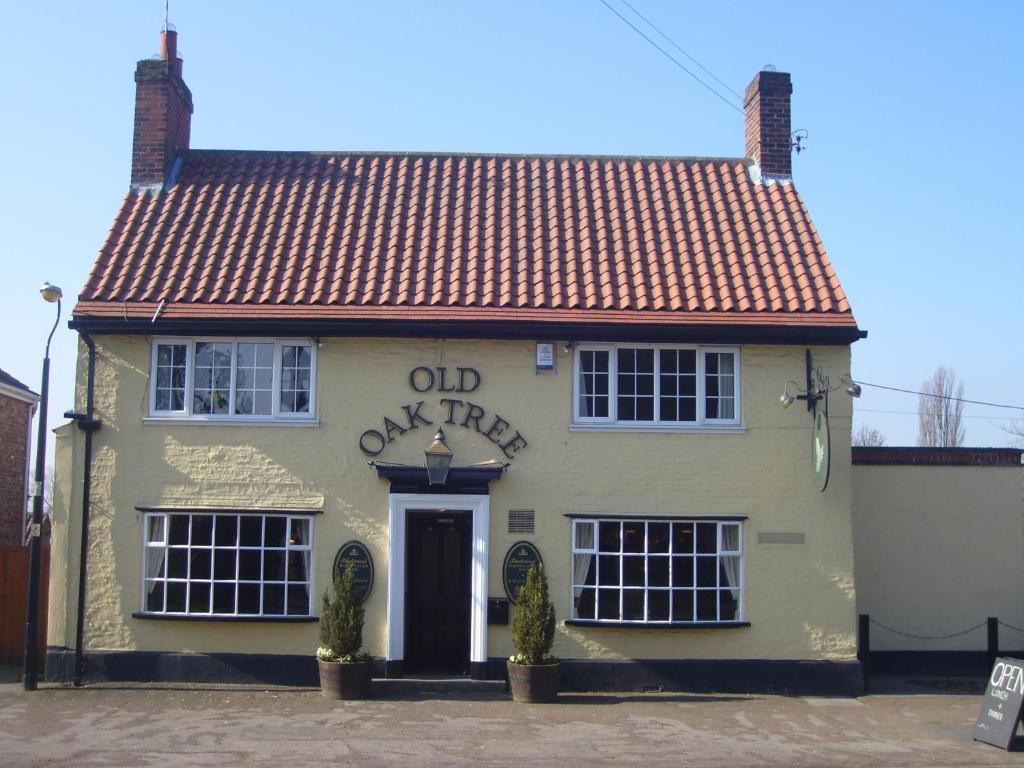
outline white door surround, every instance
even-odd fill
[[[389,668],[401,665],[405,654],[406,522],[408,510],[435,510],[470,511],[472,516],[471,600],[470,609],[470,664],[477,674],[482,674],[487,662],[487,607],[488,583],[489,495],[482,495],[393,493],[389,495],[387,620],[386,660]]]

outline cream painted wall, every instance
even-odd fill
[[[367,605],[366,648],[382,655],[385,643],[388,483],[378,478],[356,445],[363,430],[380,427],[384,415],[404,424],[401,406],[425,400],[423,414],[439,425],[444,418],[437,391],[417,395],[408,384],[409,371],[416,366],[473,367],[481,373],[482,385],[467,398],[492,414],[499,414],[529,440],[505,476],[491,485],[490,596],[503,596],[500,567],[507,548],[520,537],[534,541],[545,559],[559,620],[569,615],[570,512],[643,515],[744,515],[745,628],[649,630],[560,626],[554,652],[561,657],[850,659],[856,654],[849,455],[850,400],[840,389],[831,399],[833,474],[824,494],[815,487],[810,458],[811,418],[801,402],[784,411],[777,403],[784,383],[804,375],[804,347],[744,345],[741,352],[743,433],[571,432],[572,357],[556,344],[557,371],[552,375],[537,375],[533,342],[327,338],[319,354],[317,428],[145,423],[152,339],[140,337],[97,337],[96,408],[104,428],[94,436],[95,450],[86,639],[87,648],[311,654],[317,643],[317,624],[247,623],[140,620],[130,615],[140,607],[142,505],[323,508],[315,520],[314,594],[323,592],[338,545],[354,537],[368,543],[378,575]],[[51,609],[50,644],[72,647],[81,461],[81,438],[76,431],[58,447],[59,476],[69,486],[57,496],[64,503],[55,530],[53,582],[66,581],[68,598]],[[505,457],[484,436],[462,426],[445,426],[457,465]],[[396,439],[378,458],[421,465],[434,427],[420,427]],[[835,381],[850,368],[848,347],[813,347],[814,361]],[[507,534],[508,509],[536,510],[537,535]],[[504,656],[512,651],[507,627],[490,627],[489,655]],[[758,544],[758,532],[804,532],[804,544]],[[79,357],[79,400],[84,399],[85,347]]]
[[[911,466],[857,465],[853,467],[854,499],[854,534],[858,611],[900,632],[931,637],[956,633],[981,623],[990,615],[1024,629],[1024,514],[1021,467]],[[871,650],[910,650],[927,651],[986,650],[986,631],[983,627],[961,637],[943,640],[912,640],[872,625]],[[1001,627],[1001,648],[1024,648],[1024,634]]]

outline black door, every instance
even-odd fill
[[[429,673],[466,674],[469,670],[469,655],[472,527],[470,512],[409,511],[407,520],[406,537],[407,560],[405,604],[406,608],[405,668],[408,672]]]

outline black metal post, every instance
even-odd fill
[[[870,660],[870,620],[868,614],[860,614],[858,617],[858,632],[857,657],[861,664],[865,690],[867,690],[870,680],[870,673],[871,669]]]
[[[986,673],[992,670],[996,659],[999,654],[998,625],[998,617],[987,617],[987,664]]]
[[[43,362],[38,424],[32,516],[29,531],[30,543],[29,571],[23,678],[23,686],[26,691],[36,691],[38,666],[37,649],[38,601],[41,563],[41,531],[43,515],[46,450],[46,441],[50,344],[60,318],[61,304],[58,298],[57,317],[48,338]]]

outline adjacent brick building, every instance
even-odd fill
[[[31,423],[40,397],[25,385],[0,369],[0,545],[12,545],[19,546],[24,543],[25,512],[27,507],[31,434]]]

